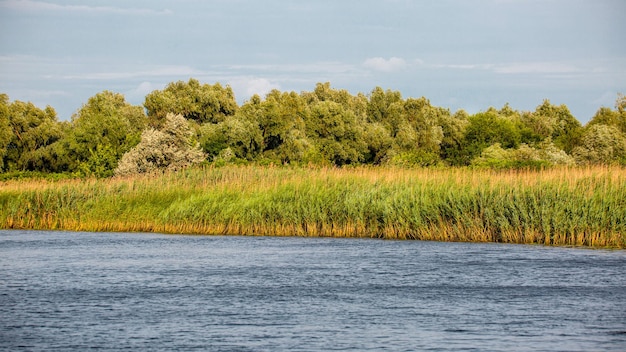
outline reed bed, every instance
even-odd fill
[[[417,169],[362,167],[354,168],[307,168],[244,166],[229,166],[218,168],[208,167],[158,175],[97,180],[11,181],[0,183],[0,227],[12,229],[57,229],[83,231],[114,231],[281,236],[320,236],[487,242],[626,248],[626,169],[615,167],[559,168],[536,171],[528,170],[498,171],[479,169]]]

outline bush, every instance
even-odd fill
[[[143,132],[141,138],[141,142],[122,157],[115,172],[116,175],[124,175],[140,173],[147,173],[159,170],[175,170],[184,168],[203,161],[205,157],[194,137],[194,133],[191,129],[187,121],[180,115],[167,114],[166,121],[163,130],[157,130],[150,128]]]

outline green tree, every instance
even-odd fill
[[[550,137],[554,144],[559,148],[569,153],[578,144],[578,140],[582,132],[582,127],[579,121],[573,116],[565,105],[556,106],[552,104],[546,99],[542,104],[537,107],[534,113],[530,114],[525,114],[521,117],[524,123],[535,134],[539,136],[542,140]]]
[[[398,105],[393,105],[397,103],[402,104],[402,97],[399,91],[384,90],[380,87],[376,87],[370,94],[367,109],[367,117],[370,122],[381,122],[384,124],[390,124],[394,125],[393,120],[397,117],[398,109]]]
[[[225,121],[217,124],[207,123],[201,127],[200,140],[200,144],[211,160],[220,155],[225,149],[229,149],[235,158],[251,161],[257,157],[261,150],[263,142],[261,132],[256,124],[249,120],[244,119],[237,116],[227,117]]]
[[[464,141],[465,132],[466,128],[469,123],[468,119],[469,115],[463,110],[459,110],[453,115],[439,115],[438,124],[442,129],[443,136],[440,145],[440,158],[448,163],[452,165],[461,165],[464,161],[462,153],[462,149]]]
[[[156,90],[150,93],[146,96],[144,104],[151,122],[152,126],[156,127],[161,125],[168,113],[180,114],[187,119],[196,121],[201,124],[207,123],[218,123],[224,121],[226,117],[234,115],[238,107],[235,98],[234,94],[230,86],[223,87],[218,83],[213,85],[205,84],[201,84],[198,80],[191,78],[188,82],[180,81],[169,83],[164,90]]]
[[[585,130],[582,136],[580,145],[574,148],[572,154],[578,164],[610,164],[615,163],[626,164],[626,136],[616,126],[600,124],[590,124]]]
[[[416,144],[414,147],[419,151],[427,153],[438,154],[443,137],[443,128],[440,124],[440,120],[444,119],[450,115],[449,111],[443,108],[433,107],[428,99],[423,97],[418,99],[410,98],[404,102],[403,111],[403,121],[407,121],[416,133]]]
[[[261,134],[262,143],[261,144],[262,154],[260,158],[263,162],[284,163],[297,163],[308,162],[316,158],[314,145],[305,132],[305,122],[308,118],[309,112],[309,105],[306,101],[310,98],[305,94],[301,95],[294,92],[281,92],[276,89],[268,93],[263,101],[258,95],[254,96],[239,109],[236,116],[241,119],[254,122]]]
[[[112,175],[120,158],[140,141],[141,133],[147,125],[147,120],[142,107],[128,104],[122,94],[104,91],[90,98],[72,117],[72,126],[62,142],[66,155],[69,171],[77,171],[81,174],[103,177]]]
[[[57,119],[56,113],[52,107],[48,106],[43,110],[28,102],[15,101],[9,104],[7,96],[3,94],[0,98],[0,134],[0,156],[2,156],[1,169],[7,171],[51,171],[48,164],[42,161],[47,157],[43,151],[63,136],[63,130]]]
[[[601,124],[609,126],[613,126],[620,130],[622,133],[626,133],[626,96],[619,94],[615,104],[616,111],[606,107],[602,107],[598,110],[594,116],[589,122],[587,126],[597,124]]]
[[[0,172],[4,171],[5,157],[7,152],[7,148],[13,136],[11,132],[10,123],[9,116],[10,118],[9,109],[9,99],[8,95],[4,94],[0,94]]]
[[[146,129],[142,134],[140,143],[123,155],[114,173],[119,176],[170,170],[178,170],[201,162],[206,159],[195,137],[195,134],[186,119],[181,115],[167,114],[162,131],[151,128]]]
[[[303,92],[302,95],[306,102],[310,106],[318,102],[325,101],[334,102],[340,104],[344,109],[352,111],[358,118],[366,117],[369,102],[367,97],[362,94],[353,95],[344,89],[338,89],[332,88],[329,82],[317,83],[313,92]]]
[[[346,164],[353,164],[363,161],[368,150],[367,143],[363,140],[364,132],[364,128],[362,124],[351,110],[346,110],[341,104],[330,101],[321,101],[311,106],[311,113],[307,121],[306,131],[307,135],[314,139],[315,143],[323,158],[332,163],[339,166]]]
[[[258,116],[257,121],[263,137],[263,148],[265,152],[279,148],[286,140],[286,136],[294,130],[304,130],[305,120],[308,113],[307,106],[301,96],[294,92],[286,93],[282,93],[277,90],[273,90],[267,95],[265,100],[260,105],[261,112]]]
[[[394,141],[390,134],[390,133],[384,125],[380,123],[367,123],[364,127],[364,131],[363,138],[367,145],[367,152],[364,157],[364,162],[376,164],[380,164],[386,161],[389,157],[389,153],[393,145]]]
[[[504,149],[516,148],[521,143],[521,136],[519,128],[517,124],[506,116],[501,116],[496,109],[490,107],[486,112],[482,112],[469,116],[464,138],[459,155],[459,162],[463,164],[469,164],[473,158],[479,156],[484,149],[497,143]]]

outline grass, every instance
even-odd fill
[[[364,167],[339,169],[242,166],[194,169],[154,176],[141,176],[100,180],[19,180],[0,182],[0,228],[79,230],[84,231],[125,231],[207,234],[357,237],[451,241],[496,242],[626,248],[626,169],[615,167],[559,168],[536,171],[501,171],[466,169],[417,169]]]

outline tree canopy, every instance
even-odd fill
[[[421,166],[440,165],[482,167],[544,167],[561,164],[626,164],[626,96],[618,94],[614,108],[602,107],[584,127],[564,105],[555,105],[546,99],[532,111],[517,111],[507,104],[499,109],[492,107],[474,114],[433,106],[427,98],[403,98],[400,92],[376,87],[368,94],[352,94],[346,90],[333,88],[329,83],[318,83],[313,90],[298,93],[273,90],[263,97],[256,95],[239,106],[231,88],[220,84],[203,84],[194,79],[169,83],[164,90],[155,90],[146,96],[143,106],[130,105],[122,94],[106,91],[94,95],[67,121],[59,121],[52,107],[39,108],[29,102],[11,101],[6,94],[0,94],[0,172],[58,172],[101,177],[162,169],[175,169],[201,162],[211,163],[314,164],[340,166],[358,164]]]
[[[222,122],[226,117],[234,114],[238,108],[233,91],[229,86],[223,87],[218,83],[213,85],[205,84],[201,84],[197,79],[189,79],[188,82],[179,81],[168,84],[164,90],[157,90],[150,93],[146,96],[144,105],[153,125],[158,125],[164,122],[166,116],[170,113],[182,115],[186,119],[193,120],[199,123],[204,123],[208,122],[215,123]]]

